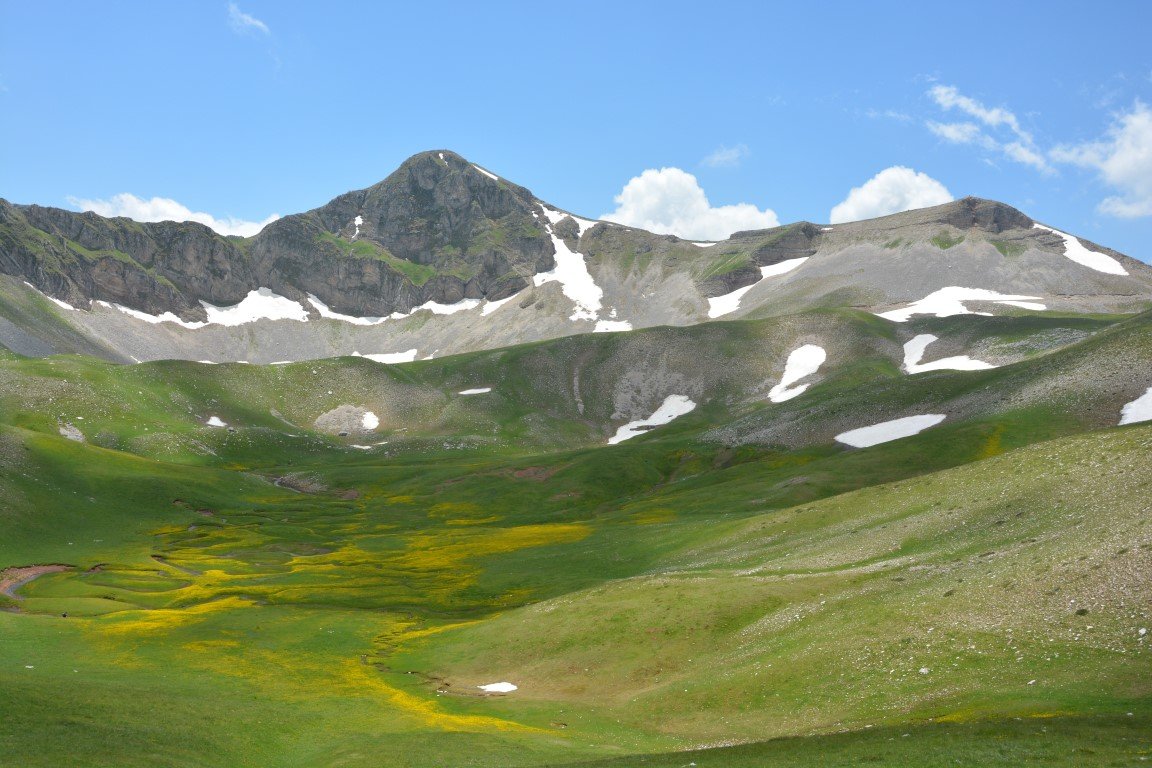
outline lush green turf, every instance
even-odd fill
[[[1147,426],[1076,434],[1108,422],[1056,397],[970,412],[922,435],[865,450],[848,450],[821,436],[819,421],[865,398],[876,410],[948,402],[1035,382],[1128,348],[1144,354],[1148,321],[996,319],[982,334],[1007,340],[1074,326],[1095,334],[1065,350],[987,373],[901,376],[891,326],[840,311],[806,317],[579,338],[390,368],[352,359],[267,367],[165,363],[119,367],[79,357],[32,360],[0,355],[0,567],[55,563],[73,566],[21,586],[0,617],[0,765],[508,766],[613,759],[605,765],[998,764],[1112,765],[1147,755],[1152,684],[1144,629],[1150,626]],[[640,358],[665,377],[693,372],[708,388],[695,412],[649,435],[608,449],[628,362]],[[762,403],[762,387],[798,336],[831,323],[859,349],[803,397],[777,407]],[[345,402],[379,413],[386,444],[364,451],[312,427],[318,415]],[[795,443],[726,444],[711,434],[777,419],[806,424]],[[476,686],[506,680],[520,686],[512,695],[484,696]],[[458,389],[489,385],[493,397],[459,398]],[[86,444],[59,436],[65,424],[82,430]],[[235,431],[204,426],[213,414],[235,425]],[[685,755],[683,749],[757,742]],[[694,362],[706,351],[732,364]]]
[[[1063,766],[1129,766],[1152,758],[1152,720],[1133,716],[1074,718],[1016,718],[1002,721],[902,726],[816,737],[779,739],[768,742],[706,750],[571,764],[568,768],[682,768],[687,765],[702,768],[800,768],[804,766],[848,767],[861,765],[893,768],[1012,767],[1028,765]]]

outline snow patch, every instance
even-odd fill
[[[782,261],[772,265],[760,267],[762,278],[767,278],[787,273],[795,269],[811,257],[801,257]]]
[[[593,332],[596,333],[615,332],[628,331],[633,330],[631,323],[627,321],[607,320],[598,320]]]
[[[630,422],[618,428],[616,434],[608,440],[608,444],[617,444],[646,432],[646,427],[662,426],[695,409],[696,403],[686,396],[682,395],[670,395],[664,401],[660,407],[647,419]]]
[[[473,163],[472,167],[484,175],[495,181],[499,181],[498,177],[490,172],[474,164]]]
[[[1063,238],[1065,245],[1065,256],[1072,261],[1099,272],[1116,275],[1129,275],[1121,263],[1114,258],[1106,254],[1090,250],[1083,245],[1079,239],[1073,236],[1035,222],[1034,227],[1051,232]]]
[[[190,329],[198,329],[210,325],[237,326],[263,319],[274,320],[292,320],[303,322],[308,320],[307,310],[300,303],[279,295],[267,288],[262,287],[249,292],[241,302],[235,305],[222,307],[200,300],[207,314],[207,321],[185,321],[170,310],[156,315],[98,299],[95,303],[108,308],[115,309],[134,318],[153,324],[169,322]]]
[[[212,427],[228,427],[227,423],[222,420],[217,416],[212,416],[206,421],[206,425]]]
[[[577,222],[578,228],[578,236],[582,237],[584,233],[600,222],[582,218],[573,215],[572,218]]]
[[[719,242],[692,242],[692,244],[698,247],[705,248],[711,247],[717,245]]]
[[[554,225],[566,218],[571,218],[577,223],[578,229],[578,237],[582,237],[586,231],[600,222],[593,220],[583,218],[569,213],[554,209],[542,204],[541,206],[547,219],[550,224]]]
[[[513,294],[513,295],[500,300],[492,301],[486,299],[483,306],[481,309],[481,316],[487,316],[498,310],[499,308],[516,298],[520,294]]]
[[[1123,406],[1119,425],[1123,425],[1143,422],[1148,421],[1152,421],[1152,387],[1149,387],[1143,395]]]
[[[362,429],[366,431],[371,431],[376,429],[379,425],[379,419],[372,411],[367,411],[362,415],[361,422]]]
[[[895,322],[906,322],[914,315],[923,314],[945,317],[967,314],[988,315],[988,313],[979,313],[969,310],[963,302],[968,301],[987,301],[1004,304],[1012,301],[1012,306],[1021,306],[1020,302],[1038,299],[1040,297],[1002,294],[990,290],[950,286],[937,290],[920,300],[913,302],[904,308],[875,314]],[[1034,305],[1043,309],[1045,305]],[[1024,306],[1029,309],[1034,307]]]
[[[66,310],[73,311],[77,311],[76,307],[73,306],[68,303],[44,293],[35,287],[34,285],[27,281],[21,281],[27,286],[58,306]]]
[[[477,686],[480,690],[491,693],[509,693],[517,690],[519,687],[509,682],[499,682],[490,684]]]
[[[464,299],[452,304],[444,304],[433,301],[429,301],[412,309],[406,313],[397,311],[386,317],[380,317],[370,316],[360,317],[334,312],[316,296],[308,293],[308,300],[323,318],[337,320],[357,325],[368,326],[377,325],[385,322],[390,319],[396,320],[407,318],[422,310],[427,310],[440,315],[450,315],[459,312],[473,309],[480,305],[481,300],[475,299]]]
[[[808,376],[815,374],[826,359],[826,351],[820,346],[808,344],[795,349],[789,356],[785,364],[785,370],[780,382],[769,391],[769,399],[775,403],[784,402],[800,395],[811,385],[805,384],[793,387],[796,382]]]
[[[150,314],[142,311],[132,309],[122,305],[101,300],[96,300],[95,303],[106,308],[115,309],[134,318],[153,324],[168,322],[174,323],[189,329],[197,329],[205,326],[209,323],[197,321],[185,321],[170,311],[157,315]]]
[[[357,325],[366,325],[364,326],[376,325],[384,322],[389,318],[383,317],[360,317],[342,314],[332,311],[327,305],[314,295],[310,293],[307,296],[308,301],[319,313],[324,318],[338,320]]]
[[[858,448],[868,447],[911,436],[946,420],[946,415],[938,414],[928,414],[901,418],[845,432],[834,437],[836,441]]]
[[[268,288],[262,287],[249,292],[239,304],[228,307],[220,307],[201,301],[208,315],[207,323],[228,326],[236,326],[262,319],[275,320],[293,320],[304,322],[308,320],[307,310],[298,302],[276,294]]]
[[[357,215],[354,219],[353,222],[355,229],[355,231],[352,237],[353,241],[358,236],[360,232],[360,228],[363,223],[363,219],[361,215]]]
[[[482,388],[476,388],[463,390],[458,392],[459,395],[475,395],[488,393],[492,391],[492,387],[484,387]]]
[[[443,304],[433,301],[429,301],[415,308],[407,315],[400,315],[400,317],[407,317],[421,310],[426,309],[438,315],[450,315],[462,311],[473,309],[480,305],[481,300],[477,299],[463,299],[453,304]],[[398,313],[394,313],[392,317],[397,317]]]
[[[574,321],[581,320],[596,320],[601,307],[603,291],[595,282],[588,270],[583,255],[569,249],[562,239],[556,236],[550,226],[546,226],[546,230],[551,238],[555,249],[555,267],[550,271],[534,275],[533,282],[536,287],[554,281],[561,283],[562,293],[576,305],[569,319]]]
[[[708,318],[716,318],[735,311],[739,308],[742,297],[748,292],[769,278],[790,272],[805,262],[810,257],[801,257],[783,261],[772,265],[760,267],[761,279],[757,282],[721,296],[709,298]]]
[[[562,293],[576,305],[569,319],[574,321],[585,320],[597,321],[602,308],[603,290],[598,286],[588,270],[584,257],[580,252],[569,249],[562,239],[556,236],[552,227],[565,218],[571,218],[577,223],[579,236],[599,222],[575,216],[540,204],[547,223],[544,228],[554,242],[556,266],[548,272],[533,275],[533,285],[538,286],[554,281],[561,283]],[[605,321],[594,329],[599,332],[631,330],[631,325],[622,321]],[[615,309],[609,317],[616,317]]]
[[[930,334],[919,334],[904,345],[904,367],[907,373],[912,374],[929,371],[940,370],[959,370],[966,371],[992,369],[994,365],[965,356],[957,356],[945,358],[927,363],[920,363],[928,346],[938,340],[937,336]]]
[[[390,353],[362,354],[356,351],[352,353],[353,356],[366,358],[379,363],[392,364],[411,362],[415,360],[418,353],[417,349],[413,348],[404,352]]]

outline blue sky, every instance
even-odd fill
[[[441,3],[296,3],[273,0],[65,3],[0,1],[0,196],[15,202],[148,213],[175,205],[214,217],[252,222],[315,207],[344,191],[372,185],[417,150],[451,148],[559,206],[589,216],[608,214],[696,236],[748,222],[828,221],[836,206],[845,217],[972,194],[1003,200],[1048,223],[1149,261],[1152,253],[1152,2],[949,3],[929,10],[904,3]]]

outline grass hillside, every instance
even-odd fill
[[[1138,370],[1148,356],[1147,318],[994,318],[980,331],[953,318],[900,329],[861,313],[835,311],[777,319],[582,337],[397,366],[345,359],[266,367],[172,363],[117,366],[84,357],[0,358],[0,584],[0,765],[346,766],[681,765],[1020,765],[1122,765],[1152,754],[1148,579],[1152,541],[1147,525],[1152,427],[1113,428],[1121,405],[1150,385],[1112,372]],[[990,371],[902,374],[902,342],[921,331],[951,338],[966,349],[1030,342],[1016,363]],[[832,421],[863,423],[909,412],[948,412],[946,422],[916,436],[857,451],[831,441]],[[766,399],[791,349],[821,342],[829,357],[805,394],[779,405]],[[672,423],[617,446],[604,444],[620,423],[649,415],[668,394],[688,394],[700,405]],[[489,696],[477,686],[510,681],[518,690]],[[358,431],[360,411],[371,411],[380,423]],[[752,432],[778,423],[788,430],[758,439]],[[56,566],[27,581],[29,566]]]
[[[124,367],[80,356],[0,361],[0,421],[53,435],[68,424],[96,446],[184,463],[253,468],[348,452],[351,445],[365,445],[381,456],[408,449],[455,447],[515,452],[603,445],[622,423],[650,416],[669,395],[687,395],[699,409],[665,430],[704,432],[708,441],[799,449],[828,442],[841,431],[912,413],[943,412],[953,421],[987,419],[1028,425],[1018,440],[1007,434],[1005,446],[1117,423],[1120,408],[1152,383],[1130,373],[1152,360],[1152,314],[1129,319],[1050,316],[932,318],[900,326],[856,310],[826,310],[767,320],[727,322],[617,334],[593,334],[394,366],[352,357],[269,366],[164,361]],[[930,356],[990,352],[1002,368],[961,374],[945,371],[909,376],[902,372],[903,342],[924,332],[939,336]],[[792,350],[814,343],[828,354],[803,395],[779,404],[768,400]],[[361,429],[353,413],[372,412],[378,423]],[[233,430],[207,426],[215,417]]]

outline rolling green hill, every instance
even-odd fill
[[[1117,426],[1122,408],[1152,385],[1150,317],[1051,313],[921,319],[899,325],[853,309],[822,309],[760,319],[580,336],[393,366],[351,357],[269,366],[168,361],[125,366],[81,356],[0,356],[0,578],[0,765],[236,766],[782,765],[1127,765],[1152,755],[1148,496],[1152,426]],[[905,343],[928,332],[941,337],[941,354],[971,354],[1004,364],[991,370],[904,373]],[[834,439],[847,430],[927,412],[946,418],[917,435],[857,450]],[[791,351],[817,343],[828,355],[801,395],[773,402]],[[607,443],[622,425],[649,417],[673,394],[692,399],[692,412],[617,445]],[[503,681],[517,690],[489,694],[479,687]]]

